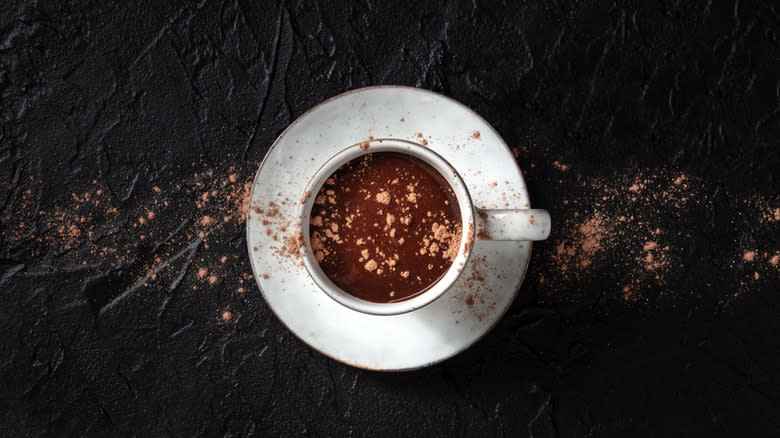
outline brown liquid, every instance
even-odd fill
[[[349,162],[334,172],[317,194],[311,215],[310,230],[312,249],[324,273],[337,285],[345,291],[364,300],[383,303],[405,300],[419,294],[435,284],[449,268],[458,252],[461,239],[461,222],[458,203],[450,186],[439,173],[423,161],[403,153],[382,152],[365,155]]]

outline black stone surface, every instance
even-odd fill
[[[780,14],[774,2],[508,2],[272,2],[188,2],[32,2],[0,7],[0,430],[4,436],[702,436],[777,436],[780,432],[780,286],[772,258],[780,249],[778,170],[780,166]],[[384,374],[351,368],[317,354],[289,333],[268,309],[249,275],[242,224],[233,209],[232,188],[249,179],[274,138],[308,107],[345,90],[376,84],[401,84],[433,89],[463,102],[485,117],[519,153],[535,205],[552,211],[555,232],[549,241],[535,245],[530,272],[515,304],[490,335],[464,353],[430,369],[400,374]],[[563,279],[556,247],[577,232],[578,218],[619,212],[660,229],[671,267],[658,279],[643,273],[628,295],[622,288],[642,263],[643,232],[619,234],[617,244],[595,253],[593,264]],[[660,200],[639,205],[629,190],[634,177],[682,175],[692,184],[686,204],[676,207]],[[593,181],[627,196],[603,200]],[[200,227],[205,210],[216,216],[218,225]],[[220,191],[206,203],[201,194],[211,186]]]

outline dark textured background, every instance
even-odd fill
[[[105,436],[280,435],[343,436],[390,435],[447,436],[780,435],[780,299],[777,270],[765,261],[780,249],[778,221],[755,218],[779,206],[777,172],[780,167],[780,16],[773,2],[535,2],[511,5],[478,1],[422,5],[378,1],[290,3],[204,0],[196,4],[177,1],[105,2],[36,2],[3,5],[0,11],[0,426],[3,435]],[[549,209],[558,226],[550,241],[535,245],[531,269],[517,301],[491,334],[466,352],[433,368],[404,374],[383,374],[351,368],[317,354],[291,335],[269,311],[248,276],[242,225],[234,219],[202,236],[197,235],[199,181],[205,172],[248,180],[277,134],[306,109],[344,90],[376,84],[403,84],[431,89],[460,100],[485,117],[520,154],[535,206]],[[634,300],[624,300],[610,265],[546,291],[537,284],[557,275],[552,255],[575,212],[563,199],[590,199],[588,180],[623,181],[631,172],[683,172],[698,185],[693,206],[677,217],[651,205],[652,219],[667,231],[677,269],[664,282],[648,283]],[[99,187],[118,214],[104,218],[76,198]],[[89,243],[79,222],[76,240],[57,232],[58,222],[70,224],[75,210],[88,213]],[[142,241],[136,217],[155,206],[155,231]],[[741,256],[746,248],[756,249],[764,266],[757,281]],[[198,263],[220,273],[214,285],[197,279]],[[168,276],[153,282],[143,273],[154,263],[165,268]],[[121,248],[109,258],[95,247]],[[626,258],[614,250],[603,258]],[[566,173],[550,163],[566,163]]]

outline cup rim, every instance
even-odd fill
[[[468,262],[475,239],[475,227],[474,208],[469,191],[459,174],[445,159],[431,149],[411,141],[391,138],[368,140],[354,144],[343,149],[326,161],[313,175],[306,186],[306,196],[299,209],[300,227],[303,237],[303,264],[315,284],[328,296],[344,306],[363,313],[378,315],[396,315],[410,312],[425,306],[439,298],[453,286],[459,277],[463,268]],[[443,275],[427,289],[408,299],[389,303],[380,303],[364,300],[348,293],[335,284],[322,270],[315,258],[311,247],[309,223],[316,194],[331,174],[344,164],[362,156],[378,152],[397,152],[404,153],[424,161],[440,174],[451,187],[459,204],[462,231],[460,244],[457,255]]]

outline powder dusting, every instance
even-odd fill
[[[565,208],[558,217],[550,239],[544,243],[552,249],[540,256],[539,287],[542,301],[579,301],[588,299],[588,294],[595,292],[608,293],[617,299],[631,303],[642,300],[645,291],[668,288],[670,278],[679,272],[682,266],[674,261],[680,254],[673,237],[654,218],[660,210],[679,215],[694,195],[686,175],[636,171],[631,174],[617,175],[612,178],[595,178],[581,181],[579,193],[570,193],[561,203]],[[613,281],[614,289],[606,291],[598,287],[591,288],[591,283]],[[568,167],[554,161],[551,166],[560,171],[566,171]]]
[[[20,185],[22,189],[14,193],[0,216],[0,256],[39,259],[50,271],[81,271],[90,276],[110,272],[116,284],[116,293],[144,288],[159,290],[203,291],[220,285],[244,292],[252,279],[245,256],[227,255],[236,252],[228,243],[244,225],[251,185],[250,176],[257,163],[246,163],[246,169],[223,165],[217,169],[209,165],[193,163],[157,173],[154,181],[146,182],[141,178],[132,184],[128,193],[101,180],[77,183],[67,197],[43,202],[47,181],[31,177]],[[29,269],[41,269],[29,263]]]

